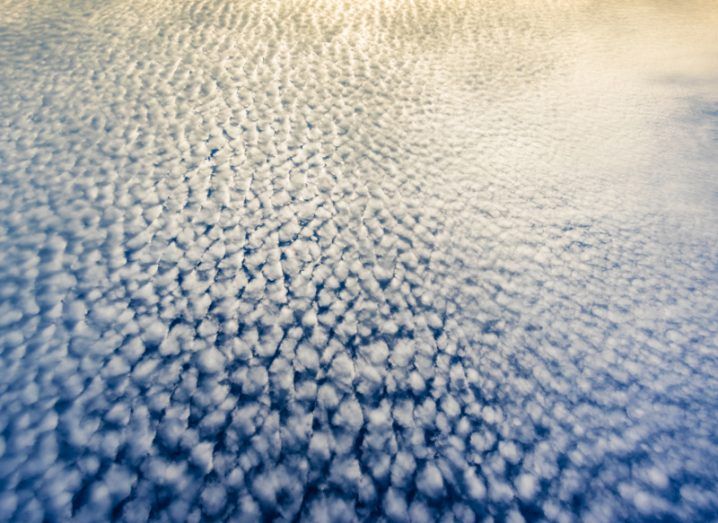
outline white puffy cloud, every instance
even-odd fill
[[[646,0],[616,9],[616,5],[449,0],[316,2],[199,0],[91,3],[0,1],[0,453],[0,521],[255,521],[265,519],[324,521],[624,520],[629,519],[708,520],[718,511],[717,400],[718,310],[714,36],[718,10],[694,3],[659,6]]]

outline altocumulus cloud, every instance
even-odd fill
[[[643,1],[624,7],[565,1],[540,6],[528,1],[262,1],[46,2],[0,0],[0,505],[0,521],[63,521],[524,521],[709,520],[718,514],[718,250],[715,171],[715,72],[705,67],[718,9],[697,1],[674,7]]]

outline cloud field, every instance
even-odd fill
[[[158,521],[457,522],[490,521],[711,521],[718,516],[718,79],[718,10],[708,2],[688,1],[677,7],[658,2],[406,0],[57,0],[0,0],[0,521]]]

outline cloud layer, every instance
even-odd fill
[[[710,519],[718,513],[718,227],[715,142],[715,72],[705,68],[707,32],[717,10],[689,1],[678,16],[667,6],[596,7],[584,2],[557,2],[539,9],[531,2],[406,1],[306,1],[0,2],[0,483],[0,521],[255,521],[264,519],[316,521],[585,521]],[[642,59],[629,67],[620,49]]]

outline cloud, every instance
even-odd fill
[[[567,0],[537,7],[530,2],[401,1],[287,2],[173,1],[39,4],[23,0],[4,4],[0,27],[0,496],[1,521],[254,521],[266,519],[317,521],[396,521],[708,519],[717,513],[718,297],[715,185],[713,35],[718,10],[691,3],[680,8],[637,5],[590,8]]]

